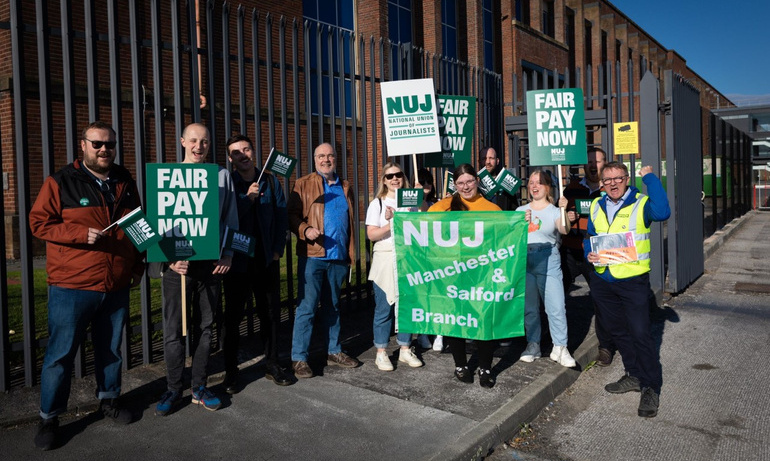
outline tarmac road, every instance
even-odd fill
[[[770,460],[770,399],[766,384],[770,378],[770,273],[770,213],[754,213],[706,262],[706,273],[683,293],[670,299],[664,308],[654,313],[656,335],[659,339],[664,379],[658,416],[649,420],[636,415],[640,393],[613,395],[603,391],[604,384],[617,380],[623,373],[622,363],[617,359],[609,368],[594,367],[587,370],[528,425],[495,450],[487,461],[520,460],[540,461],[689,460]]]

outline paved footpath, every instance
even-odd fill
[[[242,392],[231,397],[225,395],[223,408],[213,413],[192,405],[187,391],[184,406],[165,418],[153,415],[154,404],[165,387],[162,363],[135,368],[124,374],[124,398],[139,416],[137,422],[121,428],[96,416],[92,377],[74,381],[69,414],[61,420],[65,444],[54,451],[42,453],[32,446],[39,395],[36,387],[16,389],[0,396],[0,439],[3,459],[129,459],[201,459],[416,460],[479,459],[519,430],[581,376],[595,358],[596,340],[591,328],[592,312],[585,284],[573,287],[568,301],[569,347],[579,364],[575,369],[566,369],[545,358],[530,364],[516,362],[526,342],[518,337],[510,347],[497,350],[494,368],[499,383],[490,390],[454,380],[451,353],[422,352],[426,366],[414,369],[399,365],[391,374],[379,371],[374,365],[375,350],[371,345],[371,308],[356,305],[343,312],[343,348],[365,362],[358,369],[313,366],[321,375],[283,388],[265,379],[256,357],[246,357],[241,373],[248,383]],[[745,436],[768,419],[752,420],[744,413],[750,404],[765,410],[766,398],[753,402],[737,399],[765,381],[767,370],[762,359],[767,356],[767,326],[756,313],[760,305],[767,307],[767,299],[754,296],[757,306],[740,308],[754,321],[731,335],[724,317],[736,308],[728,301],[731,297],[752,298],[731,291],[737,281],[750,282],[753,276],[760,277],[766,270],[741,269],[730,275],[732,282],[723,278],[708,287],[714,292],[702,296],[713,325],[690,326],[686,355],[672,347],[673,358],[667,358],[671,329],[685,324],[664,322],[664,386],[661,415],[651,422],[635,417],[638,395],[610,399],[597,391],[594,397],[602,410],[595,423],[613,429],[657,424],[661,427],[677,428],[665,419],[679,414],[684,426],[694,418],[686,408],[714,401],[712,413],[720,409],[722,426],[710,427],[710,431],[680,429],[699,448],[719,430],[746,432],[724,437],[726,441]],[[756,235],[745,240],[750,245],[770,244],[770,214],[751,213],[708,245],[717,249],[730,232],[741,227],[756,230],[757,223],[764,223],[764,239]],[[675,391],[686,377],[716,384],[710,392],[680,395]],[[736,266],[766,267],[767,247],[762,251],[747,249]],[[211,385],[221,392],[221,356],[213,357]],[[731,373],[752,369],[752,377],[736,385]],[[598,370],[613,380],[620,368]],[[645,447],[656,444],[643,438],[633,443]],[[671,370],[679,368],[687,369],[681,379]],[[722,252],[709,259],[708,270],[713,271],[714,261]],[[671,302],[692,296],[689,290]],[[616,439],[607,438],[607,445],[620,445]],[[551,350],[544,337],[543,351]],[[594,459],[591,454],[573,459]],[[669,309],[684,317],[677,307]],[[705,276],[695,286],[707,283]]]
[[[649,420],[636,416],[639,393],[612,395],[603,390],[604,384],[617,380],[623,373],[622,365],[618,362],[605,369],[594,367],[588,370],[525,429],[509,439],[509,444],[498,447],[487,461],[520,460],[588,460],[599,461],[630,460],[725,460],[748,461],[770,460],[770,398],[766,384],[770,381],[770,271],[770,213],[753,212],[738,230],[706,260],[705,274],[683,293],[670,299],[663,308],[654,314],[656,335],[659,340],[664,379],[658,416]]]

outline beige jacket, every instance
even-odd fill
[[[289,197],[288,208],[289,229],[297,236],[296,255],[306,257],[325,257],[325,250],[322,244],[313,240],[307,240],[304,233],[308,227],[314,227],[324,234],[324,177],[314,172],[298,179],[295,183],[294,188]],[[348,181],[342,180],[343,189],[348,203],[349,213],[348,211],[349,227],[348,242],[349,262],[356,261],[356,243],[354,221],[354,197]]]

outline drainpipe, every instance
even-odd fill
[[[200,109],[202,110],[207,107],[207,100],[202,91],[202,63],[200,53],[197,57],[198,61],[198,82],[200,86],[199,91]],[[195,0],[196,22],[196,37],[197,49],[200,50],[201,46],[201,33],[200,10],[200,0]]]

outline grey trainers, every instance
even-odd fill
[[[643,417],[651,418],[656,416],[659,408],[659,396],[651,387],[645,387],[641,392],[640,403],[638,409],[638,416]]]
[[[541,357],[541,353],[539,343],[533,342],[529,342],[526,348],[520,357],[520,360],[524,362],[531,363],[536,359]]]
[[[640,391],[640,383],[638,379],[632,376],[626,374],[616,382],[608,384],[604,387],[606,391],[614,394],[620,394],[633,391],[638,392]]]

